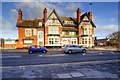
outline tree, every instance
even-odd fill
[[[111,46],[115,45],[116,46],[120,46],[120,31],[116,31],[118,32],[115,32],[109,35],[110,40],[108,41],[107,42],[108,45],[113,45]]]

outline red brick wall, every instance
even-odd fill
[[[34,30],[35,29],[37,28],[32,28],[32,34],[31,38],[33,38],[34,39],[32,44],[35,45],[37,45],[37,32],[35,36],[34,34],[33,36]]]
[[[60,44],[62,41],[62,27],[60,25],[59,29],[60,39]]]
[[[23,43],[22,39],[23,39],[25,35],[25,31],[24,30],[26,29],[22,28],[18,28],[18,40],[20,41],[16,42],[16,48],[23,48]],[[21,45],[21,43],[22,43],[22,44]]]
[[[44,32],[45,30],[44,37],[45,45],[48,45],[48,36],[47,38],[48,31],[48,27],[47,26],[43,29],[45,29]]]
[[[94,28],[92,28],[92,35],[94,35]]]

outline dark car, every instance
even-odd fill
[[[34,52],[39,52],[46,53],[47,51],[47,49],[46,48],[34,45],[33,45],[29,47],[28,50],[29,54],[32,54]]]

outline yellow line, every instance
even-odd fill
[[[103,60],[101,61],[93,61],[81,62],[77,62],[63,63],[59,63],[49,64],[45,64],[35,65],[31,65],[17,66],[10,66],[0,67],[1,68],[7,68],[20,67],[30,67],[37,66],[35,67],[42,66],[57,66],[61,65],[65,66],[69,65],[82,64],[91,64],[89,63],[93,64],[98,63],[98,64],[103,63],[107,63],[116,62],[120,62],[120,60]]]

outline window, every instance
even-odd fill
[[[66,32],[64,31],[63,30],[62,35],[66,35]]]
[[[82,44],[90,44],[91,42],[90,38],[87,37],[82,39]]]
[[[74,35],[75,32],[69,32],[69,35]]]
[[[91,35],[91,28],[89,28],[88,31],[89,35]]]
[[[71,40],[71,44],[77,44],[77,39],[76,38],[72,38]]]
[[[83,30],[83,34],[86,35],[87,33],[87,28],[84,28]]]
[[[82,44],[84,44],[84,37],[82,40]]]
[[[24,40],[24,45],[32,45],[32,40]]]
[[[39,22],[39,26],[42,26],[42,22]]]
[[[73,24],[73,21],[64,21],[66,25],[67,24]]]
[[[30,29],[25,29],[25,36],[31,36],[32,34],[32,30]]]
[[[55,38],[55,44],[59,44],[59,38]]]
[[[52,45],[56,44],[60,44],[59,37],[55,37],[51,36],[53,37],[49,37],[49,44]]]
[[[49,44],[54,44],[54,39],[53,38],[49,38]]]
[[[58,27],[49,27],[49,31],[48,29],[49,34],[59,34],[58,31]]]

